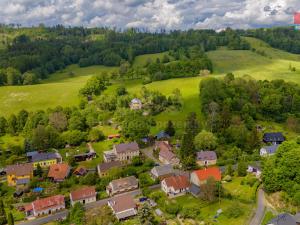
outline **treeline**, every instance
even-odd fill
[[[237,147],[248,153],[252,153],[260,144],[260,139],[256,127],[256,121],[265,121],[286,122],[289,127],[295,131],[299,131],[300,125],[299,115],[300,111],[300,87],[294,83],[289,83],[282,80],[264,81],[257,81],[253,79],[235,78],[233,74],[227,74],[224,79],[209,78],[202,81],[200,85],[200,99],[203,112],[207,119],[207,128],[218,135],[219,139],[225,144],[232,144]]]
[[[9,85],[32,84],[37,83],[39,80],[47,78],[51,73],[62,69],[71,64],[78,64],[83,67],[93,65],[119,66],[122,62],[126,61],[132,63],[135,57],[139,55],[151,53],[157,53],[167,51],[172,51],[176,53],[177,49],[187,49],[191,47],[196,47],[203,52],[214,50],[219,46],[227,46],[231,49],[250,49],[249,44],[242,40],[236,32],[230,29],[218,33],[212,30],[198,30],[162,32],[158,33],[149,33],[141,31],[137,29],[130,29],[123,32],[101,28],[94,28],[90,29],[81,27],[75,28],[66,28],[62,26],[54,27],[42,27],[36,28],[18,29],[2,27],[0,32],[4,33],[7,32],[11,34],[15,31],[18,35],[9,44],[6,49],[0,51],[0,68],[3,68],[0,73],[0,85]],[[175,66],[182,67],[196,66],[197,68],[204,67],[205,62],[201,62],[201,66],[192,64],[177,65]],[[14,79],[11,79],[10,71],[15,69]]]
[[[238,32],[241,33],[239,34],[253,37],[258,38],[270,44],[270,46],[293,53],[299,54],[300,52],[300,32],[293,27],[278,27],[280,28],[276,28],[266,29],[262,28],[253,30],[241,31]]]
[[[285,192],[281,195],[284,200],[293,204],[300,207],[300,187],[299,183],[300,173],[300,168],[299,164],[300,158],[300,150],[299,141],[297,140],[298,143],[292,142],[284,142],[279,148],[276,153],[274,157],[267,158],[263,165],[264,167],[262,175],[262,179],[264,188],[268,193],[272,193],[280,191],[284,191]]]

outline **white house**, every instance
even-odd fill
[[[96,201],[96,194],[95,187],[83,187],[85,188],[78,189],[70,193],[70,199],[72,207],[74,205],[78,202],[84,205],[85,204],[91,203]]]
[[[279,146],[278,144],[274,144],[276,145],[266,146],[262,147],[260,150],[260,156],[264,157],[267,156],[274,155],[276,152]]]
[[[189,190],[189,185],[190,187],[189,181],[187,176],[182,175],[180,176],[171,176],[166,178],[162,180],[161,185],[161,189],[170,197],[175,197],[180,196],[186,194]]]

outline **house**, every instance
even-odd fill
[[[175,165],[179,165],[180,161],[174,153],[173,154],[172,148],[167,141],[156,141],[155,143],[154,150],[159,150],[159,159],[162,163],[167,164]]]
[[[65,208],[65,203],[64,196],[62,195],[55,195],[57,196],[53,196],[41,199],[38,199],[29,204],[25,206],[25,212],[27,217],[32,216],[37,217],[35,216],[40,216],[45,215],[52,214],[60,210],[66,209]]]
[[[26,186],[30,181],[33,177],[33,166],[31,163],[28,163],[24,164],[20,164],[10,165],[6,167],[6,170],[7,182],[9,186]]]
[[[259,162],[255,162],[252,164],[248,165],[248,167],[247,172],[250,173],[254,174],[258,179],[260,177],[262,172],[260,163]]]
[[[73,206],[78,202],[84,205],[85,204],[91,203],[96,201],[96,197],[97,193],[96,192],[95,187],[85,187],[81,188],[71,192],[70,195],[70,199],[72,207]]]
[[[63,181],[69,176],[70,172],[70,166],[66,163],[60,163],[58,164],[54,164],[50,165],[48,174],[48,178],[53,181],[56,182],[61,182]]]
[[[128,176],[130,177],[121,178],[110,182],[106,189],[107,193],[112,196],[113,195],[130,191],[134,190],[138,188],[138,180],[133,176]]]
[[[96,158],[96,152],[88,152],[86,153],[78,154],[73,156],[76,162],[86,161],[91,160],[95,158]]]
[[[265,157],[265,156],[274,155],[276,152],[279,146],[278,144],[276,144],[269,146],[265,146],[260,149],[260,156]]]
[[[175,197],[186,194],[189,190],[190,183],[187,177],[182,175],[183,176],[171,176],[163,179],[161,183],[161,189],[170,197]]]
[[[109,172],[112,168],[118,168],[122,167],[122,163],[119,161],[113,161],[109,162],[106,162],[99,164],[98,163],[97,170],[100,177],[107,176]]]
[[[128,194],[126,195],[125,195],[114,197],[109,200],[108,201],[108,206],[112,209],[113,213],[120,222],[120,220],[124,220],[126,219],[134,216],[137,215],[137,206],[132,196]]]
[[[140,153],[138,144],[136,142],[133,142],[129,143],[124,143],[116,145],[114,145],[112,150],[104,152],[104,161],[106,162],[115,161],[119,161],[123,162],[130,161],[133,157],[138,156],[139,156]]]
[[[88,172],[88,170],[84,167],[80,166],[76,168],[73,172],[74,175],[78,177],[83,176],[85,176]]]
[[[175,172],[172,165],[164,165],[160,166],[156,166],[151,169],[151,175],[153,179],[159,179],[161,180],[167,177],[171,176],[175,174]]]
[[[200,187],[192,183],[189,188],[189,193],[190,193],[195,197],[199,197],[201,192]]]
[[[131,100],[130,105],[130,109],[133,110],[138,110],[142,109],[142,103],[140,99],[136,98],[135,98]]]
[[[208,166],[215,165],[217,162],[217,156],[215,151],[199,151],[201,152],[197,152],[196,157],[196,163],[200,166]]]
[[[121,135],[119,134],[110,134],[109,136],[108,134],[108,138],[109,140],[113,139],[117,139],[121,137]]]
[[[32,151],[34,152],[29,152],[26,154],[28,159],[28,162],[32,163],[35,170],[37,168],[38,164],[43,168],[48,167],[51,165],[55,164],[60,163],[62,162],[62,158],[60,154],[56,152],[44,152]]]
[[[170,139],[170,135],[168,134],[164,131],[160,131],[159,133],[155,135],[155,138],[158,140],[166,140]]]
[[[299,217],[299,213],[294,216],[288,213],[281,213],[283,214],[279,214],[279,215],[268,222],[267,225],[300,225]]]
[[[285,138],[281,132],[277,132],[273,133],[265,133],[263,136],[263,140],[265,143],[280,144],[284,141],[285,141]]]
[[[216,181],[221,181],[221,173],[218,167],[211,167],[207,168],[194,171],[191,174],[191,179],[190,177],[191,183],[192,183],[198,186],[202,186],[201,185],[206,183],[208,179],[212,177]]]

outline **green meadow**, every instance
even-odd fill
[[[78,96],[78,91],[92,75],[98,74],[102,72],[110,72],[118,69],[115,67],[93,66],[80,69],[77,65],[73,65],[60,72],[55,73],[48,79],[37,85],[0,87],[0,100],[1,106],[0,115],[8,116],[12,113],[16,113],[23,108],[29,111],[54,107],[58,105],[65,106],[77,105],[79,101]],[[246,38],[256,50],[265,52],[265,57],[253,51],[243,51],[229,50],[222,48],[214,51],[208,52],[208,57],[213,61],[214,69],[213,76],[225,75],[226,73],[231,72],[238,76],[248,75],[256,79],[282,79],[295,82],[300,83],[300,56],[269,47],[265,42],[252,38]],[[146,85],[147,88],[159,91],[167,95],[171,94],[175,88],[179,88],[182,94],[183,108],[179,111],[167,111],[157,116],[158,128],[166,126],[164,124],[168,119],[179,121],[178,125],[188,112],[195,111],[200,115],[201,110],[200,107],[198,88],[201,77],[194,77],[190,78],[182,78],[159,81]],[[140,80],[127,80],[115,82],[106,92],[107,94],[112,93],[119,85],[125,85],[131,94],[138,94],[142,85]],[[143,66],[149,58],[152,60],[161,59],[167,52],[162,53],[142,55],[137,57],[134,61],[134,66]],[[293,72],[288,68],[295,67],[297,71]]]

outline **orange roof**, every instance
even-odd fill
[[[70,171],[70,168],[68,164],[64,163],[59,163],[61,164],[56,164],[50,165],[50,170],[49,168],[48,176],[49,178],[53,178],[55,180],[64,180],[68,175]]]
[[[55,207],[60,206],[65,204],[64,200],[64,196],[62,195],[55,195],[57,196],[53,196],[41,199],[35,200],[35,201],[31,203],[32,207],[35,211],[40,211]],[[25,208],[28,209],[30,209],[30,207]]]
[[[221,173],[218,167],[209,167],[211,168],[202,169],[194,171],[193,173],[195,173],[200,181],[202,181],[206,180],[210,177],[212,177],[217,181],[221,181]]]
[[[73,190],[70,194],[71,196],[71,200],[74,201],[80,200],[88,198],[94,197],[96,196],[96,192],[95,187],[83,187],[85,188],[78,189],[74,191]]]
[[[171,176],[164,179],[167,186],[169,187],[173,187],[174,189],[175,190],[188,188],[189,186],[189,182],[187,177],[183,175],[179,176]]]

